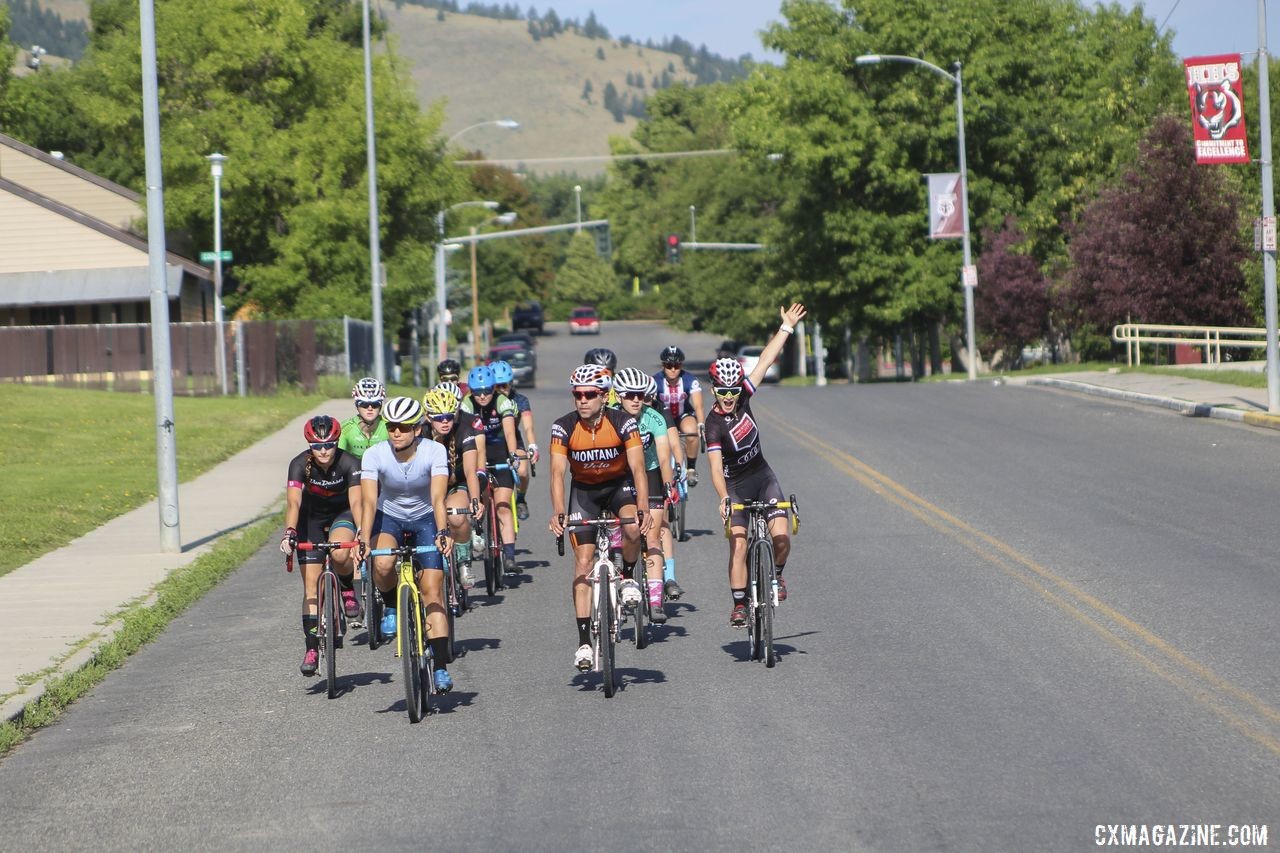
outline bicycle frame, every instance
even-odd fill
[[[348,625],[344,607],[341,603],[340,583],[332,567],[332,552],[353,547],[359,544],[354,540],[340,542],[297,542],[296,551],[317,551],[323,554],[322,570],[317,582],[317,636],[320,654],[324,657],[328,698],[334,698],[336,694],[335,650],[338,639],[345,636]],[[286,566],[291,572],[291,560]]]
[[[403,588],[409,588],[415,605],[413,615],[417,641],[417,653],[422,656],[430,651],[425,642],[425,623],[423,618],[421,594],[416,581],[417,571],[415,571],[414,558],[419,555],[438,552],[438,548],[433,545],[420,545],[414,546],[402,545],[394,548],[374,549],[368,552],[368,557],[385,556],[394,556],[398,557],[396,598],[399,602]],[[404,631],[397,631],[396,657],[402,657],[405,651],[403,644]],[[400,618],[404,619],[404,614],[400,614]]]
[[[776,509],[787,510],[793,533],[799,530],[798,505],[793,494],[789,501],[751,501],[730,504],[730,512],[743,511],[747,512],[747,568],[750,647],[752,659],[765,661],[766,667],[772,668],[776,660],[773,644],[773,611],[778,605],[778,586],[772,538],[769,533],[766,512]],[[730,522],[727,518],[724,532],[729,536]]]

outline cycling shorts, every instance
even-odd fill
[[[354,539],[356,528],[352,514],[349,510],[344,510],[334,517],[309,516],[299,522],[299,541],[314,543],[328,541],[333,530],[342,529],[350,530]],[[298,563],[324,563],[324,552],[312,551],[297,551]]]
[[[571,534],[573,546],[594,542],[594,528],[579,526],[575,529],[575,522],[600,518],[607,509],[615,516],[621,516],[622,507],[635,505],[635,487],[630,477],[624,477],[598,484],[590,485],[571,481],[566,528]],[[584,539],[579,540],[577,534],[581,530]]]
[[[649,509],[654,510],[665,509],[665,493],[660,469],[652,469],[647,472],[648,488],[648,501]]]
[[[786,500],[775,474],[767,464],[763,464],[753,471],[739,478],[727,480],[727,487],[731,502],[738,503],[752,501]],[[746,527],[748,514],[743,510],[734,510],[730,518],[731,526]],[[766,519],[770,520],[787,515],[787,510],[775,507],[766,512]]]
[[[399,544],[403,531],[414,531],[418,545],[437,545],[435,541],[437,530],[433,513],[411,520],[398,519],[378,510],[374,519],[371,537],[371,548],[378,548],[378,544],[373,544],[380,533],[392,534]],[[443,569],[441,554],[437,551],[417,555],[415,559],[420,567],[426,569]]]
[[[506,488],[507,489],[514,489],[516,484],[514,471],[509,469],[495,470],[486,469],[480,473],[480,482],[482,491],[485,487],[486,478],[491,478],[494,489]],[[502,464],[506,464],[507,460],[503,457]]]

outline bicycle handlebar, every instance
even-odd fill
[[[440,549],[433,545],[421,545],[417,546],[400,546],[393,548],[372,549],[368,552],[368,556],[410,556],[418,554],[423,554],[436,552]]]
[[[357,540],[339,542],[319,542],[315,543],[307,542],[298,542],[295,547],[300,551],[319,551],[326,552],[355,547],[359,544]]]
[[[570,527],[611,527],[629,524],[637,523],[637,518],[625,518],[611,517],[567,522],[565,516],[560,516],[561,523],[565,525],[565,532],[568,533]],[[564,556],[564,535],[555,536],[559,556]]]

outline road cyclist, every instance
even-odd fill
[[[569,529],[574,553],[574,572],[571,587],[579,644],[573,656],[574,667],[585,672],[593,666],[591,639],[591,588],[588,576],[595,556],[595,531],[589,527],[575,529],[575,522],[600,519],[607,510],[621,520],[623,569],[625,574],[633,573],[649,523],[648,512],[637,514],[637,506],[648,507],[648,481],[644,465],[644,451],[636,419],[618,410],[605,408],[605,399],[613,384],[609,371],[600,364],[583,364],[572,372],[569,382],[574,400],[574,409],[553,423],[549,448],[551,464],[550,493],[552,508],[549,529],[558,538]],[[634,607],[642,602],[641,592],[634,579],[621,583],[620,596],[625,606]],[[566,500],[566,474],[571,482]]]
[[[461,383],[461,365],[456,359],[450,358],[445,358],[438,363],[437,368],[437,384],[444,383]],[[459,385],[464,396],[468,389],[463,385]]]
[[[640,430],[648,489],[648,512],[650,520],[644,546],[646,567],[645,576],[650,619],[656,625],[668,621],[664,608],[664,564],[662,544],[662,529],[666,522],[666,505],[675,495],[667,422],[659,412],[645,403],[652,377],[637,368],[629,367],[619,371],[614,379],[613,386],[620,399],[621,410],[635,419]]]
[[[746,552],[747,520],[745,511],[731,509],[731,504],[752,501],[786,501],[775,474],[764,458],[758,425],[751,410],[750,402],[767,370],[780,354],[787,339],[806,312],[803,304],[795,303],[789,308],[780,309],[781,325],[765,347],[750,375],[745,375],[740,363],[734,358],[718,358],[709,369],[716,404],[708,415],[706,430],[707,452],[712,481],[721,504],[721,514],[730,526],[729,580],[733,603],[730,620],[732,627],[745,627],[748,618]],[[786,508],[775,507],[766,513],[769,535],[772,540],[777,573],[778,601],[786,601],[787,592],[782,573],[789,557],[790,541]]]
[[[693,373],[684,369],[685,354],[679,346],[669,345],[660,352],[661,370],[653,374],[662,406],[678,423],[680,432],[684,438],[684,454],[687,460],[687,478],[689,486],[697,486],[697,463],[699,447],[699,436],[703,433],[705,423],[703,391],[697,378]]]
[[[307,419],[302,432],[309,447],[289,461],[287,474],[284,530],[279,549],[287,556],[293,555],[299,542],[348,542],[356,539],[361,509],[361,464],[355,457],[338,448],[340,428],[337,420],[324,414]],[[319,663],[318,626],[318,584],[324,561],[323,551],[298,551],[304,590],[302,621],[305,649],[300,671],[303,676],[315,676]],[[338,578],[344,612],[349,619],[359,615],[359,605],[353,583],[354,563],[348,549],[332,551],[331,565]]]
[[[358,461],[369,446],[387,439],[386,425],[381,415],[381,409],[386,397],[386,390],[383,384],[373,377],[364,377],[357,381],[351,392],[356,408],[357,414],[342,423],[337,448],[353,455]]]
[[[662,408],[658,400],[658,385],[653,376],[648,376],[648,386],[646,390],[646,405],[662,416],[667,428],[667,445],[670,451],[669,459],[673,474],[673,488],[664,502],[669,510],[662,514],[660,532],[663,560],[664,594],[667,601],[678,601],[685,593],[676,580],[676,566],[675,543],[685,533],[685,514],[688,498],[684,448],[677,423],[668,410]],[[673,520],[679,522],[679,533],[673,529]]]
[[[475,585],[471,572],[471,526],[468,519],[478,516],[482,506],[481,501],[470,496],[480,494],[480,465],[478,441],[483,442],[483,428],[477,417],[462,415],[458,399],[450,389],[437,385],[424,395],[423,404],[430,432],[429,437],[444,447],[447,454],[449,474],[446,508],[449,532],[454,541],[453,562],[460,568],[458,581],[465,590]]]
[[[517,520],[522,521],[529,517],[526,495],[530,481],[532,464],[536,463],[538,458],[538,447],[536,441],[536,432],[531,403],[528,397],[514,388],[514,372],[510,364],[502,359],[490,364],[494,372],[497,393],[510,399],[516,406],[518,414],[517,437],[519,447],[526,451],[528,458],[520,462],[517,469],[518,477],[516,496]]]
[[[595,347],[585,352],[583,360],[584,364],[594,364],[604,368],[610,378],[616,373],[618,360],[616,354],[610,349],[603,347]],[[611,386],[606,397],[605,406],[611,409],[618,409],[620,405],[617,393]]]
[[[445,610],[442,554],[449,555],[454,541],[436,523],[446,518],[445,507],[449,479],[448,454],[443,445],[422,436],[423,406],[410,397],[392,397],[383,406],[390,439],[369,449],[361,460],[362,517],[369,526],[368,541],[362,539],[362,552],[370,545],[378,551],[400,547],[403,534],[409,534],[419,546],[434,544],[440,551],[423,554],[418,558],[418,585],[427,615],[427,631],[434,661],[433,683],[438,692],[448,692],[454,684],[447,669],[449,638]],[[373,557],[373,579],[386,607],[379,628],[385,639],[397,631],[395,557],[389,555]]]
[[[494,370],[485,364],[472,369],[468,376],[469,394],[461,403],[461,412],[478,418],[483,428],[486,453],[486,465],[504,465],[509,467],[488,471],[489,487],[495,490],[493,494],[502,546],[503,564],[508,574],[518,573],[515,558],[515,528],[511,505],[516,481],[514,471],[520,460],[527,457],[526,451],[519,448],[517,433],[518,408],[509,398],[497,392]]]

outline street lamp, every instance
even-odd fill
[[[215,317],[217,340],[217,375],[222,396],[228,394],[228,386],[226,372],[226,360],[222,293],[223,281],[220,186],[224,163],[229,159],[226,155],[216,152],[205,157],[210,163],[213,185],[214,223],[214,265]]]
[[[582,189],[581,185],[575,185],[574,188],[576,200],[576,217],[577,231],[576,233],[581,231],[582,212],[581,203],[581,193]]]
[[[689,206],[691,227],[690,228],[690,242],[697,243],[696,230],[696,208],[693,204]]]
[[[490,120],[477,123],[464,128],[453,134],[446,142],[446,148],[462,135],[474,129],[487,126],[496,126],[511,130],[519,129],[520,123],[512,119],[506,118],[507,119]]]
[[[473,240],[470,245],[471,259],[471,286],[473,349],[472,354],[474,364],[480,364],[480,341],[478,311],[477,246],[477,242]],[[503,225],[511,225],[519,215],[515,212],[507,212],[494,217],[490,221]],[[477,226],[470,226],[470,233],[473,238],[478,232]]]
[[[377,381],[384,382],[386,378],[383,348],[383,316],[382,311],[378,205],[377,201],[376,150],[374,124],[371,45],[369,0],[362,0],[362,32],[364,55],[364,73],[366,112],[365,120],[366,128],[368,188],[369,246],[371,274],[372,323],[373,327],[373,372]]]
[[[855,62],[858,66],[873,65],[883,62],[900,62],[921,66],[951,81],[955,87],[958,135],[958,157],[961,176],[963,237],[963,258],[964,268],[962,276],[965,298],[967,344],[969,353],[968,362],[968,379],[976,380],[976,362],[978,357],[976,343],[974,313],[974,281],[966,279],[972,266],[969,218],[967,162],[966,158],[961,63],[957,61],[953,65],[954,75],[920,58],[896,55],[866,54],[856,57]]]
[[[495,211],[499,206],[499,202],[472,200],[458,203],[442,209],[437,213],[436,221],[437,229],[437,241],[435,249],[436,309],[437,345],[436,360],[437,364],[446,357],[448,348],[447,291],[444,236],[445,238],[445,217],[448,212],[457,208],[480,206]]]

